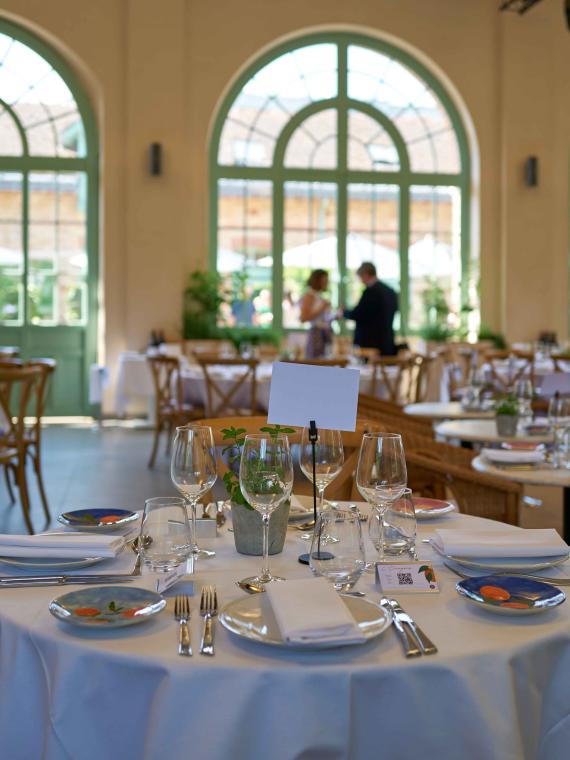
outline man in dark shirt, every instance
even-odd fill
[[[364,285],[365,289],[358,304],[352,309],[344,309],[343,314],[345,318],[355,321],[354,344],[362,348],[378,348],[382,356],[394,356],[397,352],[394,340],[393,321],[395,315],[398,310],[398,297],[395,291],[380,281],[377,277],[376,267],[371,262],[363,262],[356,273]]]

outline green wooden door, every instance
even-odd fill
[[[94,119],[88,103],[72,72],[54,51],[32,34],[0,18],[0,345],[19,346],[22,358],[51,357],[59,364],[51,387],[47,413],[61,415],[89,413],[87,390],[89,366],[96,356],[97,214],[97,140]]]

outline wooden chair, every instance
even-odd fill
[[[27,529],[30,534],[34,533],[30,515],[30,505],[26,474],[26,454],[27,450],[25,420],[28,405],[32,397],[35,385],[41,378],[41,371],[33,367],[14,367],[0,367],[0,413],[3,419],[2,423],[5,428],[0,439],[0,466],[13,468],[19,493],[22,510]]]
[[[186,339],[181,341],[181,346],[182,354],[190,361],[196,361],[196,355],[205,355],[224,356],[228,357],[235,356],[236,352],[235,348],[232,343],[228,340],[206,339],[202,340],[196,339]]]
[[[409,356],[398,357],[381,357],[371,362],[373,369],[373,373],[370,394],[376,396],[381,383],[386,390],[388,400],[395,404],[399,404],[406,403],[409,396],[412,378],[412,372],[414,365],[414,358]]]
[[[551,353],[551,359],[553,363],[553,368],[555,373],[562,372],[566,372],[570,371],[570,353]]]
[[[206,414],[210,417],[219,417],[223,415],[254,415],[257,409],[257,369],[259,361],[255,359],[204,357],[197,355],[197,360],[204,374],[207,397]],[[231,367],[238,370],[237,377],[228,379],[216,377],[215,368],[220,367]],[[249,400],[247,406],[238,403],[238,392],[245,388]],[[226,387],[221,386],[222,381]]]
[[[363,348],[355,346],[352,350],[352,353],[356,358],[365,360],[367,362],[372,362],[380,358],[380,353],[379,349],[375,348]]]
[[[358,417],[363,423],[384,425],[388,425],[395,432],[404,427],[417,432],[429,438],[433,438],[433,425],[430,419],[406,414],[401,407],[397,404],[365,394],[360,394],[358,402]]]
[[[336,367],[345,368],[348,363],[348,359],[344,357],[337,357],[339,358],[319,359],[306,359],[302,358],[296,359],[286,359],[281,361],[289,363],[296,363],[315,366]]]
[[[428,386],[430,373],[435,364],[437,358],[436,354],[430,355],[415,354],[412,358],[413,363],[410,370],[410,379],[407,403],[421,403],[427,399]]]
[[[166,430],[167,436],[166,449],[168,453],[173,430],[176,426],[183,425],[191,420],[203,416],[204,412],[203,408],[197,407],[184,403],[183,396],[183,390],[180,373],[180,361],[177,357],[163,356],[147,357],[153,381],[155,397],[155,423],[153,444],[148,465],[149,469],[154,467],[161,432]]]
[[[493,386],[506,394],[512,392],[517,381],[526,377],[531,381],[534,387],[534,354],[516,351],[510,351],[495,351],[487,352],[485,356],[485,361],[489,368]],[[512,368],[508,368],[505,374],[504,361],[512,361]]]
[[[20,353],[20,349],[18,347],[10,346],[0,346],[0,360],[15,358],[19,357]]]

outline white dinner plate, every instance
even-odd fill
[[[248,640],[279,647],[311,650],[324,649],[350,645],[327,642],[313,642],[300,644],[287,642],[283,639],[273,613],[267,593],[260,593],[238,599],[226,605],[222,610],[219,617],[221,624],[232,633]],[[364,643],[382,634],[391,625],[391,615],[378,605],[362,598],[340,595],[356,622],[365,639]]]
[[[415,514],[418,520],[427,520],[434,519],[449,513],[456,511],[456,506],[448,501],[419,497],[413,497],[413,501]]]
[[[563,563],[569,558],[570,554],[566,554],[553,557],[533,557],[501,558],[490,558],[460,557],[456,555],[444,555],[448,559],[462,566],[475,569],[494,570],[506,570],[524,572],[530,572],[545,569],[559,565]]]
[[[93,565],[103,561],[106,558],[100,557],[78,558],[30,558],[0,557],[0,563],[17,567],[40,570],[47,569],[61,570],[68,569],[76,569]]]

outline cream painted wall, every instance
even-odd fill
[[[105,320],[101,354],[113,367],[119,350],[144,346],[150,328],[161,325],[170,334],[178,328],[182,287],[187,273],[206,262],[208,217],[207,140],[216,108],[238,70],[277,41],[314,29],[349,28],[398,39],[431,65],[460,97],[473,122],[480,156],[480,181],[474,189],[480,203],[480,229],[473,230],[481,250],[481,295],[484,320],[514,340],[534,337],[540,328],[552,328],[566,338],[568,318],[568,241],[570,113],[567,73],[570,69],[570,33],[565,29],[560,2],[545,0],[524,16],[497,13],[497,0],[311,0],[127,0],[0,0],[0,13],[25,24],[59,48],[81,75],[97,112],[102,149],[101,260]],[[148,145],[157,140],[165,146],[165,174],[159,178],[149,177],[146,166]],[[540,187],[527,189],[522,180],[523,161],[530,154],[540,159]]]

